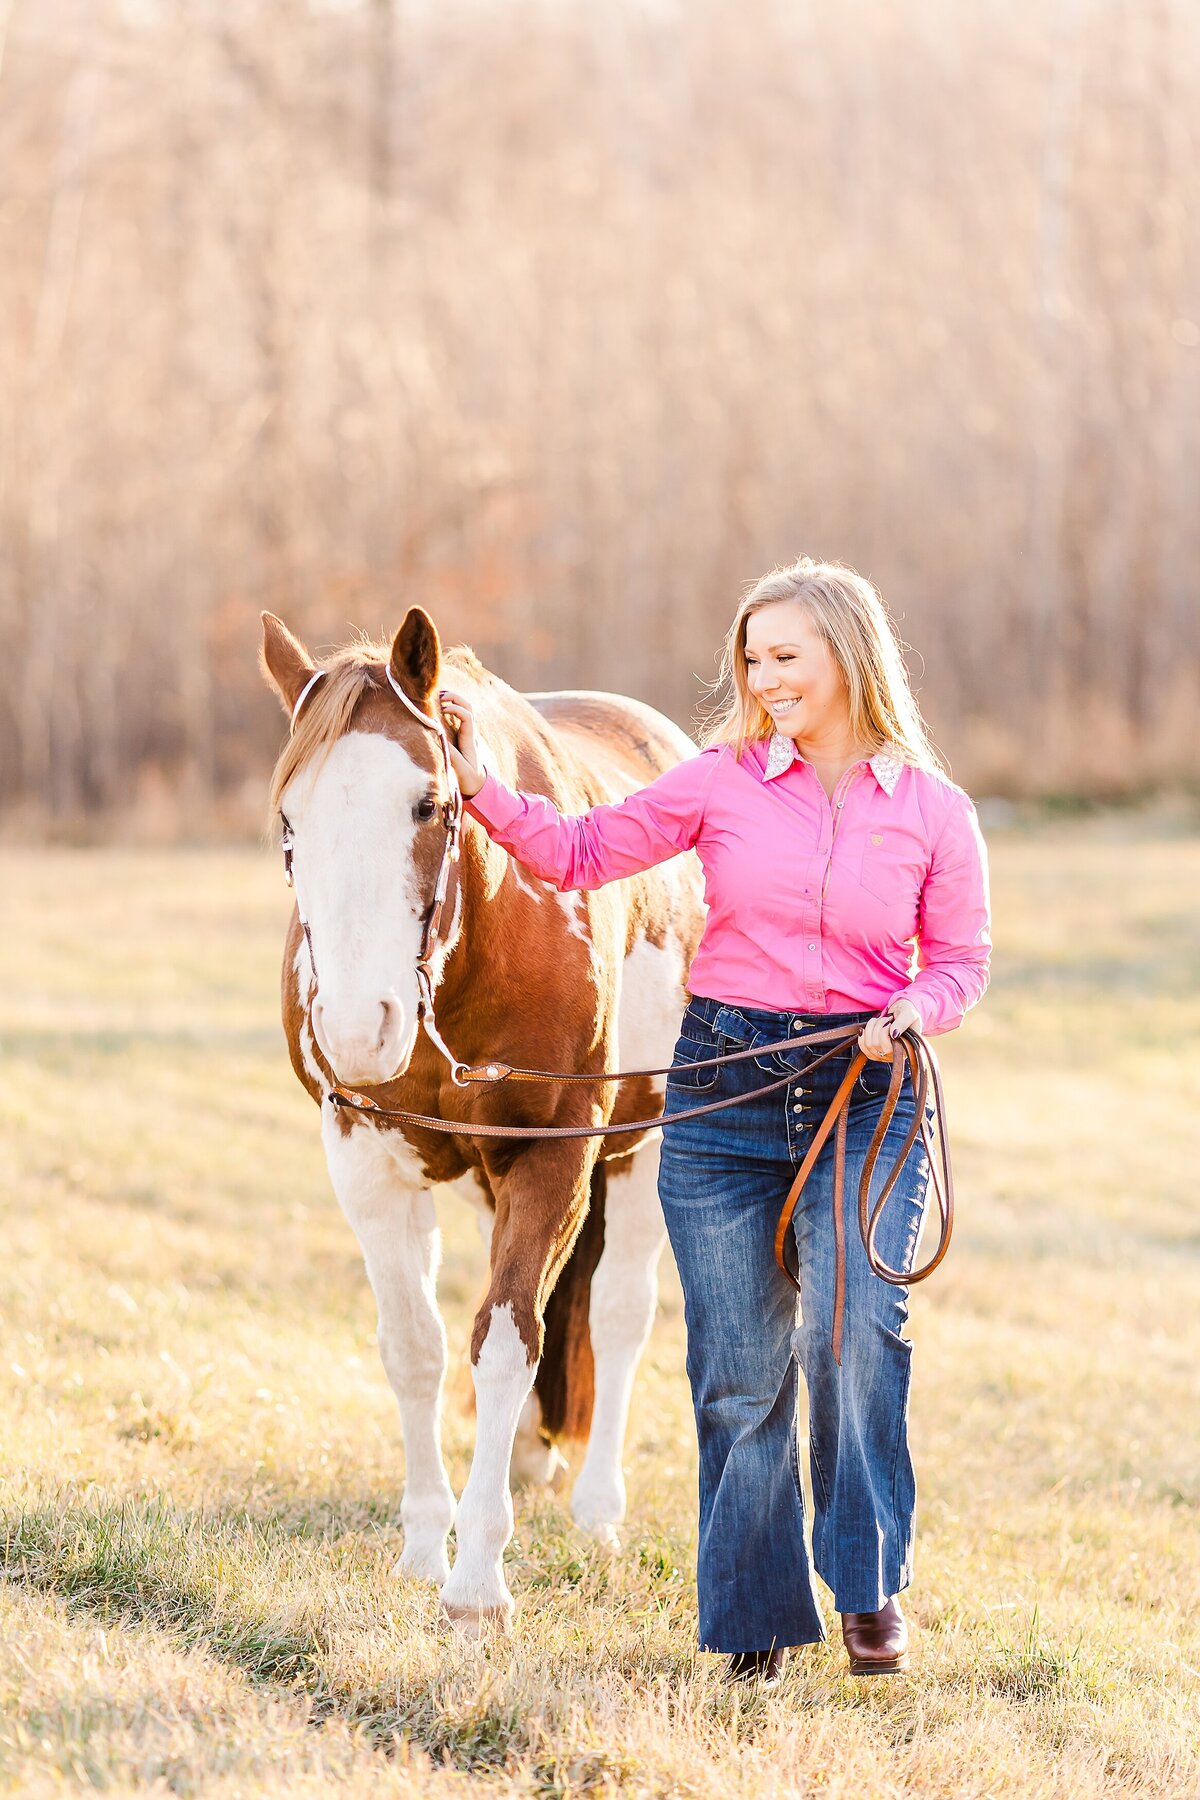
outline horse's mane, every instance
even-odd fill
[[[385,671],[391,652],[391,642],[364,637],[338,649],[320,664],[325,676],[313,689],[301,712],[294,732],[285,742],[271,775],[269,807],[272,815],[279,812],[284,791],[297,772],[315,756],[322,760],[349,729],[360,702],[368,694],[390,692]],[[443,653],[458,672],[480,681],[487,680],[487,672],[468,646],[456,646]]]

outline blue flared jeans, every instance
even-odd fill
[[[835,1280],[832,1134],[822,1151],[793,1218],[801,1300],[774,1261],[773,1237],[781,1203],[846,1070],[853,1045],[815,1070],[808,1066],[824,1047],[758,1055],[717,1069],[691,1068],[705,1058],[832,1026],[865,1022],[873,1012],[818,1016],[775,1012],[695,997],[685,1012],[666,1093],[659,1192],[685,1298],[687,1358],[699,1443],[698,1635],[703,1649],[733,1653],[821,1641],[825,1636],[813,1569],[832,1591],[838,1612],[877,1610],[912,1581],[915,1484],[907,1437],[911,1344],[901,1333],[908,1314],[908,1288],[885,1283],[868,1266],[859,1231],[857,1201],[861,1167],[888,1088],[889,1065],[869,1062],[851,1092],[844,1187],[846,1282],[840,1365],[831,1344]],[[912,1269],[929,1182],[928,1159],[918,1137],[886,1205],[876,1235],[877,1252],[894,1270]],[[798,1455],[798,1365],[803,1369],[809,1400],[809,1452],[814,1509],[810,1557]],[[882,1149],[870,1193],[875,1199],[913,1119],[914,1099],[908,1077]],[[756,1089],[791,1073],[795,1078],[773,1093],[706,1117],[671,1124],[673,1112]]]

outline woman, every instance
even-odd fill
[[[725,641],[722,703],[705,734],[705,749],[617,804],[562,818],[546,798],[510,791],[478,765],[470,702],[449,691],[440,696],[468,809],[510,853],[561,889],[595,887],[694,847],[705,869],[709,919],[690,971],[688,1004],[666,1093],[659,1192],[685,1295],[688,1362],[700,1447],[699,1623],[701,1647],[729,1654],[732,1677],[778,1679],[785,1647],[824,1639],[812,1565],[833,1592],[853,1673],[893,1673],[907,1667],[907,1627],[896,1596],[912,1581],[915,1486],[906,1435],[911,1344],[903,1335],[908,1292],[871,1272],[857,1230],[846,1231],[846,1290],[839,1360],[830,1344],[834,1286],[833,1138],[824,1147],[795,1215],[803,1323],[796,1327],[795,1294],[773,1259],[773,1228],[783,1198],[846,1069],[843,1056],[811,1069],[817,1049],[692,1069],[726,1050],[759,1047],[806,1030],[854,1024],[867,1062],[850,1105],[844,1192],[852,1197],[888,1084],[893,1038],[912,1027],[930,1036],[955,1028],[986,989],[990,948],[986,858],[971,800],[944,775],[923,727],[893,629],[876,589],[850,569],[803,559],[762,579],[742,600]],[[930,1173],[919,1137],[883,1213],[875,1247],[895,1270],[912,1269]],[[797,1455],[797,1359],[807,1379],[815,1520],[810,1562]],[[761,1099],[672,1126],[671,1113],[757,1087],[792,1070],[797,1080]],[[914,1114],[908,1081],[879,1155],[881,1172],[894,1162]]]

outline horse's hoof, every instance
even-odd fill
[[[449,1579],[450,1567],[444,1542],[439,1546],[406,1545],[391,1570],[391,1575],[432,1582],[440,1588]]]
[[[571,1512],[575,1526],[603,1547],[615,1550],[621,1546],[617,1527],[626,1515],[626,1495],[624,1483],[609,1472],[602,1474],[585,1466],[574,1486],[571,1499]]]
[[[510,1464],[510,1480],[515,1487],[560,1487],[569,1467],[556,1446],[539,1441],[535,1443],[517,1439]]]
[[[440,1610],[442,1616],[459,1635],[471,1641],[479,1641],[489,1635],[511,1636],[513,1615],[515,1610],[513,1603],[483,1608],[475,1608],[442,1601]]]
[[[586,1532],[599,1547],[615,1552],[620,1550],[621,1544],[619,1533],[615,1525],[610,1522],[598,1522],[593,1524],[581,1524],[579,1528]]]

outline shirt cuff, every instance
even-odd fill
[[[521,796],[490,774],[484,765],[484,782],[473,796],[464,798],[464,809],[490,831],[503,831],[521,812],[524,804]]]

